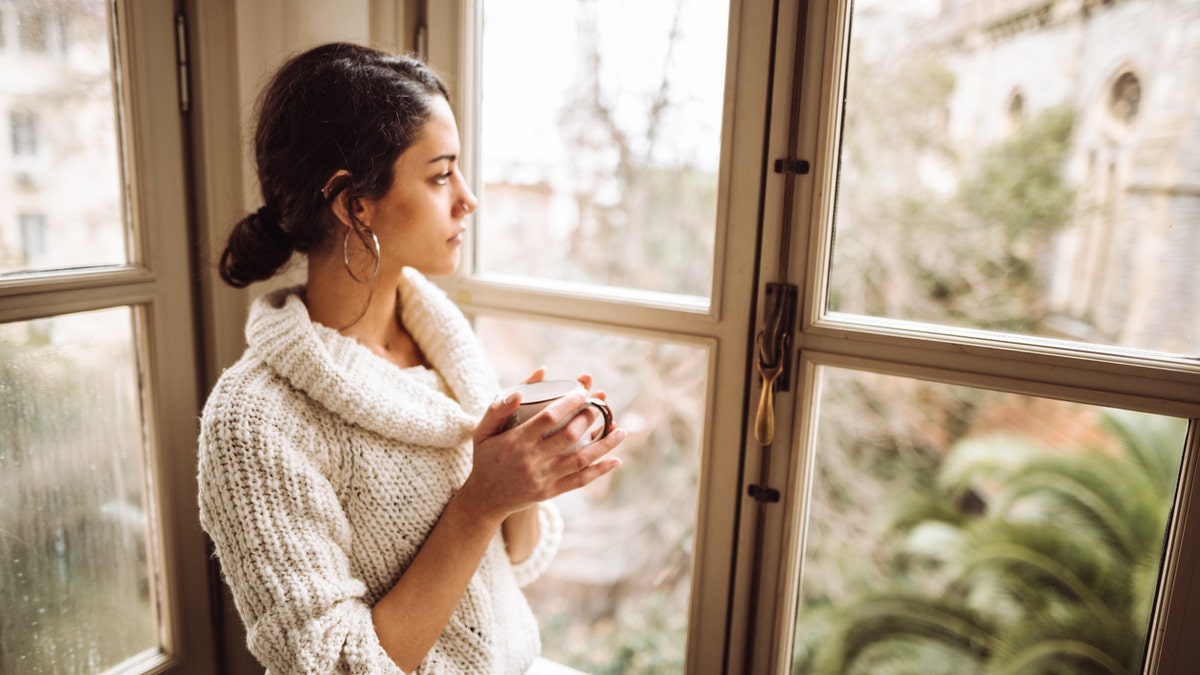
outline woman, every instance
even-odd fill
[[[330,44],[303,53],[284,64],[263,94],[256,135],[257,170],[265,205],[236,225],[221,260],[221,278],[238,288],[274,275],[296,251],[307,257],[307,284],[267,294],[250,308],[245,356],[221,375],[202,416],[199,469],[201,522],[212,538],[247,631],[250,649],[271,673],[522,673],[539,653],[537,626],[519,588],[540,574],[555,551],[562,527],[549,498],[587,484],[620,464],[608,454],[626,435],[619,429],[575,454],[559,454],[586,433],[594,414],[580,413],[560,431],[542,437],[584,404],[581,396],[566,397],[520,427],[501,433],[503,421],[517,408],[519,395],[496,399],[496,379],[463,315],[425,276],[450,274],[459,262],[465,218],[478,204],[459,171],[460,142],[444,84],[421,62],[347,44]]]

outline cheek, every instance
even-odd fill
[[[412,209],[404,202],[390,204],[380,215],[379,226],[387,231],[394,237],[403,237],[410,228],[414,219]]]

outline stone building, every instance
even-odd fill
[[[0,0],[0,121],[7,132],[0,143],[0,275],[31,270],[126,263],[128,258],[126,228],[123,221],[124,179],[115,142],[116,117],[115,86],[108,44],[109,17],[103,3],[79,1],[40,3],[29,0]]]
[[[1200,194],[1200,0],[943,0],[936,22],[938,43],[946,51],[957,82],[948,112],[948,132],[961,147],[980,148],[1003,137],[1038,112],[1063,104],[1077,111],[1067,173],[1078,194],[1074,220],[1056,236],[1046,265],[1054,329],[1070,337],[1096,342],[1196,355],[1200,352]]]

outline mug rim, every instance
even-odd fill
[[[519,384],[509,388],[510,392],[519,391],[521,395],[521,405],[544,402],[565,396],[575,391],[585,393],[582,384],[575,380],[563,380],[544,380],[540,382]]]

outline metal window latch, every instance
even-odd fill
[[[775,160],[774,165],[774,172],[778,174],[788,173],[801,175],[809,173],[811,168],[809,161],[801,159],[789,158],[780,158]]]
[[[796,307],[798,290],[795,285],[783,283],[769,283],[767,287],[766,308],[766,318],[756,340],[757,368],[762,380],[762,385],[755,425],[756,439],[761,446],[770,446],[774,435],[774,391],[789,391],[791,360],[791,332]]]

